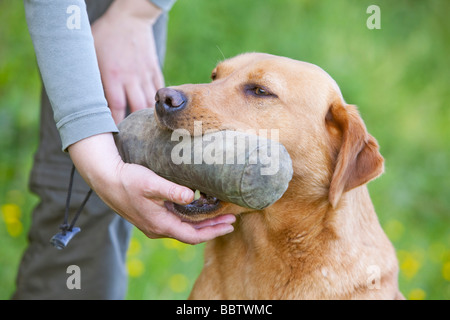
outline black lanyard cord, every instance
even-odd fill
[[[71,171],[69,184],[68,191],[66,199],[65,212],[64,217],[64,221],[62,225],[60,225],[60,229],[62,230],[64,236],[67,230],[69,230],[68,220],[70,204],[72,191],[73,181],[75,171],[75,167],[73,164]]]
[[[73,164],[71,171],[65,209],[64,218],[63,224],[60,225],[61,232],[54,235],[50,241],[57,249],[62,249],[66,247],[68,243],[73,237],[76,234],[82,229],[74,226],[81,213],[83,209],[90,197],[92,193],[92,189],[89,190],[84,199],[82,203],[78,209],[70,225],[68,224],[70,204],[71,199],[73,182],[75,170],[75,166]]]

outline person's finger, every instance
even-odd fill
[[[152,78],[154,86],[157,90],[164,87],[165,86],[164,79],[163,75],[160,69],[161,68],[156,68],[152,74]]]
[[[183,205],[187,204],[192,202],[194,197],[194,192],[189,188],[176,184],[165,179],[159,176],[151,171],[149,169],[147,181],[144,187],[144,196],[151,199],[163,199],[167,200]]]
[[[126,103],[127,103],[126,99],[125,90],[120,82],[116,79],[105,77],[103,77],[103,83],[105,95],[107,102],[112,114],[112,116],[116,124],[120,122],[125,118],[126,110]]]
[[[153,108],[155,105],[155,98],[157,90],[157,89],[152,82],[150,82],[146,81],[142,86],[142,90],[144,91],[147,104],[147,108]]]
[[[224,223],[227,224],[231,224],[235,222],[236,221],[236,217],[234,215],[230,214],[226,214],[214,218],[201,221],[200,222],[190,223],[194,228],[199,229],[206,227],[213,226]]]
[[[221,223],[197,229],[188,223],[184,222],[180,224],[172,224],[170,228],[167,232],[167,234],[174,238],[186,243],[192,244],[196,244],[211,240],[217,237],[222,236],[229,233],[233,231],[234,229],[232,225],[228,223]]]
[[[144,79],[142,83],[142,88],[145,94],[147,105],[150,108],[155,106],[155,98],[157,90],[164,87],[164,79],[161,71],[159,67],[151,68],[150,71],[145,74]]]
[[[125,86],[126,93],[128,104],[129,102],[130,110],[131,112],[135,112],[135,111],[147,108],[147,102],[144,91],[143,90],[141,86],[138,81],[132,81],[134,82],[127,83]]]

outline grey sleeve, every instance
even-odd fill
[[[176,1],[177,0],[150,0],[151,2],[163,10],[163,11],[168,12],[172,7]]]
[[[101,133],[118,131],[110,112],[104,94],[91,31],[84,0],[24,0],[27,23],[35,51],[40,72],[54,112],[54,118],[62,140],[63,150],[72,144],[87,137]]]

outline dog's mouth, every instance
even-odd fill
[[[166,208],[171,212],[176,214],[182,218],[189,221],[198,221],[206,219],[215,216],[218,210],[221,206],[221,201],[215,197],[207,195],[203,193],[196,189],[194,200],[190,203],[186,205],[182,205],[167,201],[165,203]]]
[[[183,220],[193,222],[204,220],[214,217],[220,214],[221,202],[218,198],[208,195],[197,190],[195,190],[195,196],[192,202],[186,205],[180,205],[169,201],[165,201],[165,206],[167,210],[181,217]],[[182,103],[184,106],[186,99],[180,91],[173,90],[168,92],[161,92],[157,95],[156,108],[156,114],[155,118],[158,125],[161,129],[172,131],[176,129],[170,120],[171,113],[167,113],[166,109],[174,111],[166,107],[168,106],[174,109],[180,107],[172,105],[177,101]]]

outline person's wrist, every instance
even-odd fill
[[[102,133],[104,134],[95,135],[79,141],[68,148],[70,156],[77,169],[87,183],[96,191],[98,185],[103,185],[111,182],[114,177],[113,172],[119,168],[123,162],[116,147],[112,133]]]
[[[119,15],[127,15],[131,17],[137,18],[151,24],[154,24],[162,12],[161,8],[155,5],[149,0],[115,0],[108,10],[108,14]]]

